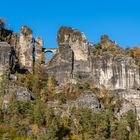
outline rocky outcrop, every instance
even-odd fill
[[[43,41],[40,37],[36,37],[36,39],[34,39],[32,35],[32,31],[29,27],[25,26],[22,26],[21,29],[21,33],[16,33],[10,30],[8,30],[2,27],[0,27],[0,39],[1,57],[1,72],[7,70],[7,74],[9,79],[11,80],[16,79],[15,73],[17,72],[20,73],[24,73],[28,71],[32,72],[34,68],[35,62],[35,61],[39,60],[40,63],[43,56],[43,58],[45,57],[43,52],[42,51]],[[6,63],[6,68],[5,66]]]
[[[139,67],[135,63],[134,59],[125,55],[113,55],[107,52],[102,53],[102,55],[91,55],[89,47],[94,44],[89,44],[84,34],[77,30],[72,28],[66,27],[61,27],[58,33],[58,38],[57,36],[58,44],[58,51],[48,65],[44,67],[44,71],[48,74],[54,75],[59,84],[70,82],[81,82],[86,81],[90,83],[91,85],[95,85],[101,88],[105,87],[109,89],[131,89],[139,87],[140,82]],[[9,64],[10,72],[14,73],[16,71],[20,72],[25,69],[32,72],[36,61],[42,62],[42,57],[44,60],[44,55],[42,51],[43,41],[40,37],[33,38],[32,34],[32,30],[26,26],[22,26],[20,34],[12,32],[1,27],[0,30],[0,41],[4,41],[8,43],[6,47],[1,48],[1,56],[5,55],[6,59],[0,58],[3,59],[1,62],[2,63]],[[107,35],[103,35],[101,38],[100,46],[101,44],[102,49],[109,47],[118,48],[114,41],[111,41]],[[1,71],[3,71],[2,67],[6,67],[2,64],[1,65]],[[3,61],[10,59],[8,63]],[[9,57],[8,54],[9,50],[10,52]]]
[[[95,56],[91,57],[91,76],[93,80],[94,78],[93,82],[101,87],[104,86],[109,89],[130,89],[139,87],[140,81],[139,69],[137,65],[136,67],[134,60],[130,57],[124,56],[114,56],[110,54],[104,54],[104,55],[99,57]]]
[[[11,49],[9,44],[6,42],[0,42],[0,76],[9,69],[9,53]]]
[[[9,45],[11,41],[11,37],[13,33],[13,31],[5,29],[6,28],[0,27],[0,42],[7,42]]]
[[[127,100],[123,99],[121,106],[121,107],[118,112],[115,113],[118,119],[119,118],[120,118],[124,115],[129,111],[131,110],[137,114],[138,116],[139,114],[138,115],[136,109],[137,111],[137,107],[131,102]]]
[[[75,73],[77,73],[77,69],[79,69],[82,71],[84,71],[79,63],[81,62],[83,63],[82,67],[83,65],[87,65],[89,52],[88,51],[88,43],[86,38],[84,34],[77,30],[67,27],[61,27],[58,33],[58,38],[57,36],[58,42],[58,52],[57,56],[55,56],[55,64],[53,60],[51,67],[47,68],[46,72],[51,74],[55,76],[59,83],[68,82],[75,82],[76,79],[74,77]]]
[[[19,60],[21,65],[26,68],[30,71],[32,71],[33,65],[33,40],[32,31],[29,27],[25,26],[22,26],[21,28],[21,32],[19,38]]]
[[[35,55],[34,53],[35,59],[34,57],[35,60],[33,61],[37,60],[35,61],[39,60],[41,62],[43,58],[44,56],[45,58],[43,51],[42,53],[43,41],[39,36],[35,38],[34,47],[34,51]]]
[[[138,118],[139,120],[140,118],[140,91],[138,90],[131,89],[127,90],[123,90],[118,92],[118,96],[125,100],[124,104],[123,102],[124,107],[121,108],[123,108],[121,112],[122,114],[122,112],[126,112],[131,109],[134,110],[135,110],[136,114],[137,112]]]
[[[78,60],[76,61],[80,60],[87,61],[88,55],[87,40],[85,35],[78,30],[73,29],[68,27],[61,27],[58,33],[58,38],[57,36],[58,43],[58,47],[60,54],[64,53],[63,50],[63,48],[67,46],[73,51],[75,60]]]
[[[140,82],[139,67],[135,63],[134,59],[125,55],[113,55],[107,52],[102,53],[102,55],[91,55],[90,51],[91,51],[89,47],[94,45],[89,43],[86,38],[84,34],[77,30],[72,28],[66,27],[61,27],[58,33],[58,38],[57,36],[58,44],[58,50],[54,50],[57,52],[53,58],[48,65],[43,67],[46,74],[54,75],[59,84],[65,84],[69,82],[73,83],[86,81],[92,85],[96,86],[100,88],[104,87],[110,90],[122,89],[125,90],[135,89],[139,87]],[[13,77],[15,72],[23,73],[27,70],[31,72],[36,64],[37,61],[41,62],[44,56],[42,51],[43,41],[40,37],[33,38],[32,34],[32,30],[26,26],[22,26],[20,34],[5,29],[0,26],[0,74],[2,75],[3,71],[9,71],[10,76]],[[102,49],[109,47],[112,47],[116,49],[120,49],[113,40],[112,42],[107,35],[101,37],[100,45]],[[17,79],[15,78],[9,78],[12,79]]]
[[[74,105],[80,107],[84,108],[88,108],[95,112],[97,111],[101,111],[103,108],[103,106],[98,99],[95,94],[91,91],[84,91],[81,95],[81,96],[77,98],[74,102]]]
[[[53,59],[50,61],[49,66],[44,66],[44,71],[48,74],[54,75],[59,84],[63,83],[72,82],[76,83],[77,82],[81,82],[86,81],[90,83],[91,85],[95,85],[99,87],[105,87],[109,89],[131,89],[139,87],[140,82],[139,67],[136,66],[133,58],[123,55],[118,55],[114,56],[106,52],[101,55],[90,55],[89,44],[84,34],[79,31],[72,28],[66,27],[61,27],[58,33],[58,50]],[[10,67],[11,70],[15,69],[15,64],[17,70],[26,69],[31,72],[34,66],[37,61],[41,62],[44,57],[42,50],[43,42],[40,37],[35,37],[37,38],[33,40],[32,31],[28,26],[22,26],[20,35],[11,31],[1,28],[1,38],[5,38],[6,42],[9,42],[10,47],[14,49],[14,51],[10,51],[13,53],[15,51],[15,55],[10,56]],[[118,47],[115,42],[111,41],[107,35],[101,37],[100,45],[104,50],[107,46],[111,47],[111,46],[117,49]],[[19,62],[17,66],[15,63],[15,60]],[[6,54],[7,56],[7,52],[5,50]]]
[[[26,101],[34,100],[35,98],[34,94],[25,87],[15,85],[11,83],[8,83],[10,84],[6,86],[3,94],[0,98],[1,99],[3,104],[2,103],[3,109],[5,109],[9,106],[10,102],[11,101],[17,99],[15,100]]]
[[[59,53],[57,55],[57,59],[55,63],[46,67],[46,72],[55,76],[58,82],[58,83],[77,82],[81,82],[86,81],[90,83],[91,85],[95,85],[99,87],[100,88],[105,87],[109,89],[131,89],[139,87],[140,81],[139,68],[135,63],[134,59],[125,55],[113,55],[107,52],[105,52],[101,55],[90,55],[88,47],[88,42],[84,34],[77,30],[71,28],[65,27],[61,27],[58,33],[58,49]],[[100,44],[102,48],[106,48],[107,46],[111,47],[111,46],[116,49],[120,49],[118,46],[105,35],[101,37],[101,42]]]
[[[69,100],[63,103],[59,103],[61,102],[57,100],[53,101],[48,101],[47,104],[56,110],[55,111],[55,112],[59,112],[60,113],[61,111],[61,116],[72,116],[73,112],[70,112],[74,109],[72,108],[77,108],[77,109],[79,108],[88,109],[92,111],[94,113],[100,112],[104,110],[104,107],[102,103],[101,104],[96,95],[96,94],[91,91],[83,91],[79,97],[77,99]]]

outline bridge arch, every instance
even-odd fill
[[[55,55],[58,51],[58,49],[56,48],[46,48],[42,51],[44,51],[44,53],[49,52],[51,52]]]
[[[57,52],[59,50],[55,48],[44,48],[42,51],[44,52],[46,60],[45,59],[45,64],[47,64],[53,57]]]

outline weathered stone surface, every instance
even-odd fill
[[[0,75],[6,74],[8,79],[11,80],[15,80],[17,79],[15,75],[16,72],[23,73],[25,72],[22,72],[26,70],[25,69],[21,69],[19,64],[18,62],[18,58],[16,54],[16,52],[13,46],[12,48],[11,45],[10,45],[6,42],[0,42]]]
[[[50,73],[56,76],[56,80],[57,79],[59,83],[68,82],[75,82],[76,78],[74,78],[77,73],[78,69],[79,71],[84,73],[86,68],[87,69],[90,70],[90,69],[84,66],[90,65],[87,63],[88,55],[88,44],[85,35],[79,31],[68,27],[61,27],[58,33],[58,52],[57,56],[54,57],[57,58],[56,62],[48,68],[47,68],[46,72]],[[53,72],[54,70],[55,72],[55,73]],[[82,68],[85,67],[84,69]],[[81,64],[83,65],[80,65]]]
[[[139,70],[138,66],[136,66],[134,61],[131,57],[121,56],[117,56],[113,57],[113,56],[109,54],[105,54],[105,55],[98,57],[96,56],[91,58],[91,75],[94,82],[95,83],[101,87],[102,86],[104,86],[108,88],[109,89],[125,89],[134,88],[138,87],[140,83],[140,79]]]
[[[10,42],[11,48],[12,46],[15,50],[18,57],[19,49],[19,45],[18,47],[19,43],[19,39],[20,35],[17,33],[13,32],[11,36]]]
[[[47,104],[55,109],[55,113],[58,112],[62,115],[60,116],[71,116],[73,115],[72,108],[76,108],[74,107],[78,108],[91,109],[92,112],[95,113],[102,111],[103,111],[104,107],[99,101],[96,96],[92,91],[84,91],[77,99],[73,100],[69,100],[62,104],[61,102],[61,108],[60,105],[60,101],[57,100],[53,101],[48,101]]]
[[[10,45],[6,42],[0,42],[0,75],[2,75],[4,71],[5,72],[8,70],[9,66],[9,53],[11,49],[10,50]]]
[[[0,27],[0,42],[8,42],[6,43],[10,44],[11,38],[11,37],[13,33],[11,30],[4,29],[3,27]]]
[[[14,76],[14,75],[16,72],[16,67],[18,63],[18,59],[16,55],[16,53],[13,47],[11,47],[9,53],[9,60],[8,65],[9,63],[8,72],[8,79],[15,79]]]
[[[99,87],[105,87],[109,89],[128,89],[137,88],[140,83],[139,68],[135,64],[134,60],[131,57],[121,56],[120,55],[114,56],[108,53],[105,53],[101,56],[91,56],[88,52],[88,42],[84,34],[77,30],[67,27],[61,27],[58,33],[58,52],[49,63],[49,67],[46,68],[46,73],[56,76],[58,83],[77,82],[88,81],[92,85],[96,85]],[[5,30],[1,27],[1,33],[6,39],[14,49],[16,55],[12,55],[12,59],[10,59],[10,63],[16,60],[16,56],[17,56],[22,67],[24,67],[30,71],[32,70],[35,61],[33,53],[37,58],[41,59],[42,55],[41,48],[43,44],[42,38],[38,37],[33,41],[32,33],[31,29],[26,26],[22,26],[20,35],[11,31]],[[107,36],[101,36],[101,43],[102,47],[111,46],[115,45],[115,42],[111,41]]]
[[[129,111],[132,110],[136,113],[137,113],[136,111],[136,107],[133,103],[129,101],[124,99],[121,105],[121,107],[119,111],[119,112],[116,113],[116,115],[119,119],[120,118],[124,115]],[[139,115],[140,114],[138,114],[138,115]]]
[[[74,105],[85,108],[88,108],[92,110],[93,111],[98,111],[102,110],[100,109],[103,108],[103,107],[99,101],[94,93],[90,91],[84,91],[79,98],[76,99],[76,101],[74,101]]]
[[[121,110],[121,114],[123,112],[126,112],[126,110],[131,110],[129,109],[135,110],[137,114],[139,119],[140,119],[140,91],[138,90],[128,89],[130,90],[127,90],[119,91],[118,94],[120,97],[123,97],[121,98],[127,101],[125,102],[124,102],[122,111]],[[126,106],[125,104],[126,103]]]
[[[21,29],[21,31],[19,39],[19,58],[20,64],[24,67],[25,67],[30,71],[32,70],[33,64],[33,41],[32,32],[30,28],[26,26],[22,26]]]
[[[46,72],[56,76],[58,83],[63,83],[73,81],[81,82],[84,81],[88,81],[91,85],[95,85],[101,88],[105,87],[109,89],[131,89],[139,87],[140,81],[139,68],[135,64],[134,60],[130,57],[122,56],[115,56],[115,57],[112,55],[107,53],[102,55],[103,56],[95,56],[89,57],[89,58],[86,62],[84,61],[75,61],[73,56],[72,58],[72,52],[70,48],[68,52],[64,47],[64,52],[63,57],[65,61],[59,61],[47,69]],[[66,77],[65,73],[66,74],[68,75]],[[67,56],[68,53],[68,58]]]
[[[43,54],[42,50],[43,42],[43,41],[39,36],[35,38],[35,44],[34,42],[35,51],[34,49],[35,54],[35,58],[36,60],[40,60],[40,62],[42,58],[44,54]]]
[[[101,56],[90,56],[88,49],[89,44],[84,34],[77,30],[67,27],[61,27],[58,33],[58,52],[49,63],[49,67],[46,68],[46,73],[48,73],[56,76],[58,83],[66,83],[71,81],[77,82],[88,81],[91,85],[95,84],[99,87],[105,87],[109,89],[128,89],[137,88],[140,83],[139,68],[135,64],[134,60],[130,57],[122,56],[118,55],[116,56],[110,55],[112,54],[105,53]],[[32,70],[35,59],[34,58],[34,50],[37,58],[41,59],[42,55],[41,48],[43,44],[42,38],[38,37],[33,42],[32,32],[30,28],[26,26],[22,26],[20,35],[9,30],[4,29],[0,27],[0,34],[1,40],[4,40],[9,43],[14,50],[16,54],[9,59],[12,64],[12,67],[10,66],[11,69],[13,69],[14,61],[18,58],[20,63],[22,67],[24,67],[30,71]],[[112,41],[105,35],[101,37],[101,43],[100,43],[103,48],[107,46],[115,46],[115,42]],[[8,61],[8,56],[5,49],[0,52],[5,52],[5,57],[7,54],[7,59]],[[4,54],[4,53],[1,54],[1,59]],[[1,67],[2,71],[4,69]],[[7,47],[3,48],[6,49]]]
[[[77,30],[67,27],[61,27],[58,33],[58,51],[48,65],[43,67],[46,74],[54,75],[59,84],[65,84],[69,82],[80,83],[84,81],[88,81],[91,85],[95,85],[100,88],[105,87],[110,90],[123,89],[123,92],[118,92],[119,96],[121,96],[125,100],[122,105],[121,111],[118,113],[122,114],[131,108],[132,109],[136,108],[137,113],[140,114],[140,106],[139,102],[140,98],[139,91],[133,90],[139,87],[140,83],[140,78],[139,67],[135,63],[134,59],[130,57],[123,55],[112,55],[106,52],[101,55],[97,56],[90,55],[88,48],[89,44],[84,34]],[[26,26],[22,26],[20,35],[9,30],[4,29],[0,27],[0,41],[6,41],[4,42],[0,42],[0,75],[2,75],[3,71],[10,70],[10,79],[17,80],[14,74],[16,71],[21,73],[25,70],[20,67],[18,60],[22,66],[31,71],[33,67],[34,61],[41,60],[42,54],[42,50],[43,42],[40,36],[33,40],[32,33],[30,28]],[[98,109],[100,105],[94,93],[87,92],[82,94],[73,104],[80,106],[87,107],[93,109]],[[14,90],[16,98],[21,100],[23,99],[27,100],[31,97],[28,92],[24,87],[18,87],[17,85],[15,92]],[[118,46],[106,36],[102,36],[100,45],[103,49],[109,46],[116,47]]]
[[[1,96],[3,103],[3,108],[6,109],[9,105],[10,101],[14,99],[22,101],[27,101],[34,100],[35,98],[34,94],[25,87],[15,85],[11,83],[9,86],[8,84],[6,88],[5,88],[3,96]]]
[[[29,100],[33,100],[34,98],[34,94],[26,88],[24,87],[19,86],[15,88],[17,89],[15,91],[16,95],[16,99],[19,100],[25,100],[25,101]]]
[[[61,55],[63,52],[64,45],[66,48],[66,46],[68,47],[69,46],[72,50],[74,54],[74,59],[78,61],[79,60],[81,60],[86,61],[88,57],[87,39],[86,39],[85,35],[78,30],[72,29],[74,28],[66,27],[61,27],[58,33],[58,48]]]
[[[91,85],[95,85],[101,88],[101,87],[105,87],[109,89],[130,89],[139,87],[140,81],[139,68],[135,64],[135,62],[133,58],[121,55],[115,55],[117,56],[112,55],[107,52],[102,54],[103,55],[95,56],[91,56],[88,52],[88,48],[86,37],[84,37],[83,33],[79,33],[81,32],[68,27],[61,27],[58,33],[58,49],[59,53],[57,55],[57,59],[55,63],[50,63],[51,67],[46,67],[46,71],[48,74],[50,73],[55,76],[58,83],[64,83],[76,81],[77,82],[88,81]],[[102,47],[110,46],[115,47],[119,47],[113,41],[109,40],[108,36],[102,36],[101,39],[101,43]]]
[[[73,69],[73,65],[74,55],[72,49],[68,46],[70,45],[61,45],[60,49],[59,49],[61,53],[60,53],[56,56],[54,57],[57,57],[56,62],[51,65],[51,63],[48,69],[47,67],[46,73],[51,73],[49,74],[55,75],[56,79],[60,79],[59,80],[60,83],[67,82],[72,78]]]

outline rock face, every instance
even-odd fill
[[[118,95],[127,101],[128,102],[124,102],[124,108],[123,106],[124,109],[120,112],[126,112],[126,110],[130,110],[130,109],[134,110],[134,108],[138,116],[138,119],[140,119],[140,91],[138,90],[128,89],[130,90],[125,90],[118,92]]]
[[[138,66],[136,66],[134,61],[131,57],[121,56],[115,56],[115,57],[109,54],[104,54],[104,55],[98,58],[97,56],[91,58],[91,76],[94,80],[94,83],[96,83],[100,85],[100,86],[104,86],[108,88],[109,89],[124,89],[135,88],[139,87],[140,81],[139,70]]]
[[[128,112],[129,110],[133,110],[133,112],[137,113],[136,109],[137,109],[135,105],[134,103],[133,105],[133,103],[129,101],[124,99],[121,105],[121,107],[119,111],[119,112],[116,113],[116,115],[118,118],[122,118],[120,117],[122,116]],[[139,116],[140,114],[137,114],[139,118]]]
[[[32,70],[33,64],[33,42],[32,31],[29,27],[25,26],[22,26],[21,29],[21,31],[19,39],[19,58],[20,64],[24,67],[25,67],[30,71]]]
[[[43,41],[39,36],[35,38],[34,47],[35,51],[34,49],[35,57],[35,59],[38,60],[42,61],[41,60],[42,58],[44,54],[43,54],[42,50],[43,42]]]
[[[61,108],[57,107],[60,105],[60,102],[56,100],[57,101],[48,101],[48,105],[52,107],[56,110],[57,113],[59,109],[60,110],[61,110],[62,113],[60,114],[63,116],[68,115],[72,116],[71,115],[74,113],[70,111],[73,107],[76,108],[74,107],[79,108],[89,109],[93,112],[96,113],[102,111],[103,111],[104,107],[103,104],[101,104],[96,95],[96,94],[91,91],[83,91],[79,97],[77,99],[73,100],[69,100],[62,104],[61,103]]]
[[[64,46],[69,46],[69,48],[73,51],[75,60],[78,60],[76,61],[80,60],[87,61],[88,55],[87,40],[84,34],[82,33],[78,30],[73,29],[68,27],[61,27],[58,33],[58,43],[60,55],[62,53]]]
[[[92,48],[93,44],[88,42],[84,34],[79,31],[72,28],[66,27],[61,27],[58,33],[58,50],[54,49],[55,54],[47,66],[45,65],[43,66],[44,70],[44,76],[49,75],[54,75],[58,82],[58,86],[69,83],[81,83],[86,81],[91,85],[100,88],[106,88],[109,90],[113,90],[118,91],[117,95],[123,99],[122,105],[120,109],[116,108],[116,114],[119,117],[131,109],[131,110],[136,111],[139,119],[140,117],[140,91],[136,90],[140,85],[140,74],[139,67],[135,63],[134,59],[125,55],[125,51],[121,50],[117,44],[113,41],[111,41],[107,35],[102,36],[98,48],[106,50],[110,47],[118,52],[123,51],[122,56],[118,53],[114,55],[106,51],[101,54],[103,55],[94,55],[90,52],[95,51],[96,47]],[[43,40],[39,37],[33,38],[32,31],[28,26],[22,26],[20,34],[5,29],[0,26],[0,77],[6,70],[8,75],[9,80],[16,80],[15,72],[20,73],[31,72],[37,68],[39,68],[44,56],[43,52],[52,51],[52,49],[42,49],[43,44]],[[94,112],[103,110],[103,106],[92,91],[84,91],[76,100],[72,101],[68,101],[64,106],[66,105],[66,108],[70,106],[75,106],[79,107],[88,108]],[[34,99],[33,93],[26,88],[21,86],[16,85],[12,86],[10,85],[5,88],[4,94],[5,95],[1,96],[3,103],[3,107],[7,108],[10,101],[11,96],[8,90],[12,91],[12,95],[18,100],[22,100],[26,101]],[[55,107],[55,103],[53,102],[53,103]]]
[[[55,61],[54,65],[52,65],[45,71],[53,75],[54,75],[55,72],[56,79],[57,79],[59,83],[68,82],[68,81],[75,82],[76,78],[75,80],[74,76],[77,72],[77,70],[79,70],[83,72],[85,72],[85,68],[83,69],[81,69],[82,67],[87,65],[89,52],[88,51],[88,43],[86,38],[84,34],[77,30],[67,27],[61,27],[58,33],[58,38],[57,36],[58,42],[58,53],[56,57],[55,55]],[[82,61],[82,66],[80,65],[78,64],[81,64]]]
[[[7,74],[8,79],[16,79],[16,76],[14,75],[16,72],[20,72],[24,70],[20,68],[19,61],[19,56],[18,58],[19,52],[19,37],[18,33],[15,33],[9,30],[7,30],[3,28],[1,28],[0,35],[0,54],[1,68],[0,72],[1,70],[1,74],[2,76],[3,72],[6,74]]]
[[[10,45],[6,42],[0,42],[0,76],[4,73],[2,72],[6,72],[8,70],[9,66],[9,53],[11,49],[10,50]]]
[[[55,56],[50,62],[50,66],[44,66],[44,71],[48,74],[54,75],[59,84],[63,83],[72,82],[76,83],[77,82],[81,82],[86,81],[90,83],[91,85],[95,85],[99,87],[105,87],[109,89],[131,89],[139,87],[140,81],[139,68],[135,64],[134,60],[130,57],[118,55],[115,56],[108,53],[107,52],[102,55],[97,56],[90,55],[89,44],[84,34],[79,31],[72,28],[66,27],[61,27],[58,33],[58,38],[57,36],[58,44],[58,52]],[[20,35],[11,31],[1,28],[0,33],[0,41],[4,40],[10,44],[5,47],[1,48],[1,52],[5,52],[0,55],[4,55],[6,58],[6,60],[10,59],[10,69],[13,70],[13,65],[17,70],[25,68],[29,71],[32,71],[37,60],[41,61],[44,56],[42,52],[43,40],[39,37],[35,37],[37,38],[33,40],[32,31],[28,26],[22,26]],[[109,40],[108,36],[105,35],[101,37],[101,42],[100,44],[102,48],[106,48],[108,46],[115,46],[115,42]],[[8,47],[10,50],[10,47],[14,49],[15,53],[12,57],[8,58]],[[2,62],[3,64],[5,60],[1,56]],[[15,64],[15,60],[19,62],[19,65]],[[2,64],[1,65],[2,72],[3,70],[2,66],[6,67]]]
[[[42,51],[43,41],[40,37],[36,37],[36,39],[34,39],[32,35],[32,31],[29,27],[25,26],[22,26],[21,29],[21,33],[16,33],[10,30],[8,30],[2,27],[0,27],[0,47],[1,53],[0,51],[1,63],[1,72],[7,70],[9,79],[16,79],[15,75],[13,75],[17,72],[20,73],[24,73],[28,71],[32,72],[34,68],[35,63],[39,58],[40,62],[44,53]]]
[[[2,27],[0,27],[0,42],[7,42],[9,45],[11,41],[11,37],[13,33],[11,30],[7,30]]]
[[[97,56],[91,55],[89,47],[90,46],[84,34],[79,31],[72,28],[66,27],[61,27],[58,33],[58,38],[57,36],[58,44],[58,50],[55,56],[50,62],[50,66],[44,66],[44,71],[48,74],[54,75],[59,84],[63,83],[72,82],[81,82],[86,81],[90,83],[91,85],[95,85],[99,87],[105,87],[109,89],[131,89],[139,87],[140,81],[139,68],[135,64],[134,60],[130,57],[119,55],[114,56],[106,52],[101,55]],[[41,61],[42,57],[44,57],[42,52],[43,40],[39,37],[33,38],[32,34],[32,30],[26,26],[22,26],[20,34],[12,32],[12,31],[0,28],[0,41],[4,41],[8,44],[2,42],[0,46],[1,52],[1,71],[3,71],[3,67],[8,64],[11,72],[13,73],[18,70],[18,72],[21,72],[21,69],[25,68],[29,71],[32,71],[37,60]],[[107,35],[101,36],[101,42],[100,44],[102,48],[107,48],[107,46],[111,46],[118,47],[115,42],[110,40]],[[10,52],[9,57],[8,54],[9,50]],[[18,62],[16,65],[16,60]],[[10,49],[13,48],[13,51]],[[16,71],[12,71],[13,69]],[[8,61],[9,58],[9,62]]]
[[[21,86],[13,85],[15,84],[9,84],[11,85],[7,85],[7,87],[5,89],[3,96],[1,96],[3,103],[3,109],[6,109],[9,105],[11,100],[15,99],[18,100],[23,101],[27,101],[34,100],[35,98],[34,94],[26,88]]]
[[[95,112],[97,111],[101,111],[101,108],[103,108],[101,104],[94,93],[90,91],[84,91],[80,97],[76,99],[76,101],[74,103],[75,106],[83,107],[84,108],[88,108]]]
[[[16,80],[17,78],[15,74],[16,72],[20,73],[24,73],[28,71],[32,71],[33,67],[34,59],[33,53],[34,49],[33,44],[34,46],[35,42],[33,42],[32,32],[31,29],[26,26],[22,26],[20,35],[9,30],[3,29],[5,28],[0,27],[0,76],[4,74],[7,74],[7,78],[10,80]],[[26,89],[25,87],[15,86],[13,87],[9,87],[10,90],[13,90],[14,94],[15,97],[16,95],[16,99],[23,100],[30,100],[31,96],[31,92]],[[5,92],[4,96],[3,98],[5,103],[8,102],[6,98],[10,96],[7,94],[5,94],[10,92]],[[41,42],[38,37],[36,40],[36,41],[41,48]],[[6,89],[8,88],[7,86]],[[10,83],[12,83],[11,81]]]
[[[139,68],[135,64],[135,60],[134,62],[133,58],[121,55],[115,55],[117,56],[112,55],[107,52],[106,52],[102,55],[97,56],[89,55],[87,41],[85,35],[79,31],[71,28],[65,27],[61,27],[58,33],[58,48],[59,52],[57,56],[56,62],[51,65],[50,67],[46,67],[46,72],[56,76],[58,83],[75,82],[79,82],[88,81],[91,85],[95,85],[101,88],[101,87],[105,87],[109,89],[131,89],[139,87],[140,81]],[[101,40],[101,44],[102,48],[113,45],[117,48],[118,47],[113,41],[109,40],[108,36],[102,36]]]

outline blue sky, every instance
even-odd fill
[[[108,34],[112,40],[114,40],[123,47],[136,46],[140,46],[140,0],[0,0],[0,17],[6,18],[9,28],[15,31],[19,31],[21,25],[26,25],[30,26],[33,30],[35,36],[39,35],[43,38],[45,43],[45,47],[57,47],[56,37],[59,27],[63,25],[72,27],[78,29],[86,34],[89,41],[96,43],[99,41],[101,35]]]

